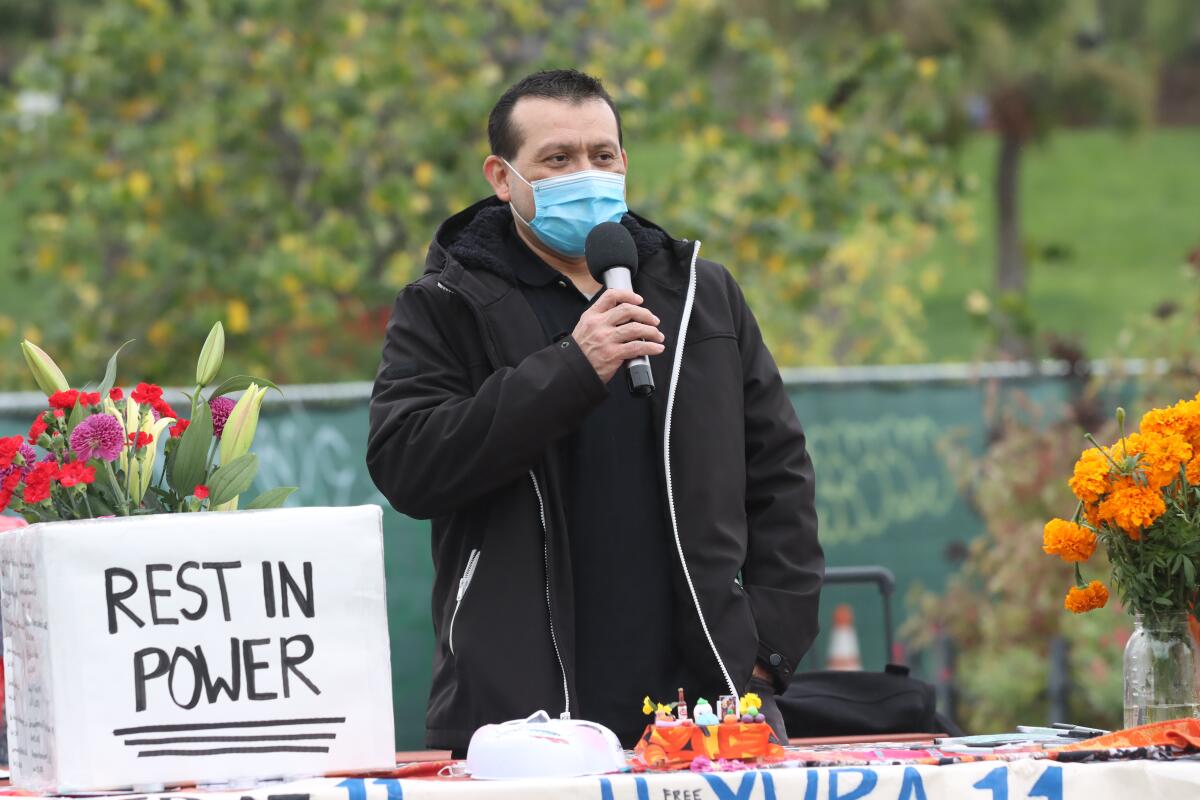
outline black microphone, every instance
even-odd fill
[[[593,277],[607,288],[632,291],[632,282],[638,268],[637,248],[630,233],[619,222],[605,222],[594,227],[587,237],[585,244],[585,255],[589,270]],[[630,394],[641,397],[649,396],[654,390],[654,382],[648,358],[644,355],[626,361],[627,379]]]

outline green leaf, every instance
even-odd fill
[[[107,397],[115,382],[116,376],[118,356],[122,349],[135,340],[127,340],[117,349],[109,359],[103,379],[100,384],[99,391],[102,401]]]
[[[79,423],[82,422],[86,415],[84,406],[80,403],[76,403],[72,409],[68,419],[68,435],[72,432]]]
[[[196,414],[183,434],[176,450],[168,477],[170,484],[181,497],[191,495],[196,485],[205,483],[207,476],[207,463],[209,450],[213,439],[213,429],[211,412],[207,405],[202,403],[198,405]]]
[[[244,508],[249,509],[269,509],[282,507],[287,498],[299,488],[297,487],[278,487],[265,491],[260,494],[249,504]]]
[[[209,400],[229,393],[246,389],[253,383],[274,389],[282,395],[282,390],[274,383],[266,379],[247,375],[237,375],[223,381],[211,394]]]
[[[210,490],[209,507],[214,507],[230,501],[247,490],[252,484],[258,468],[258,459],[254,453],[247,453],[220,467],[213,474],[208,485]]]
[[[1194,585],[1196,580],[1196,572],[1194,564],[1192,560],[1185,556],[1181,556],[1183,564],[1183,568],[1186,580],[1189,585]]]

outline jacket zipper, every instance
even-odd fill
[[[741,696],[721,656],[706,622],[682,547],[674,500],[670,452],[670,438],[673,416],[673,409],[686,340],[686,333],[693,307],[697,282],[696,263],[701,242],[696,240],[690,263],[688,287],[678,334],[676,340],[676,348],[669,386],[663,434],[663,452],[666,490],[671,527],[683,574],[704,634],[730,691],[736,700]]]
[[[543,536],[543,550],[545,581],[545,592],[551,639],[561,676],[564,696],[564,710],[560,715],[560,719],[570,719],[570,697],[566,669],[558,642],[553,619],[553,610],[551,598],[549,553],[549,536],[543,496],[534,471],[530,469],[528,473],[532,482],[539,508],[539,515]],[[494,368],[500,361],[491,350],[491,343],[486,341],[486,323],[482,315],[473,302],[466,302],[475,317],[480,328],[481,334],[485,334],[485,347],[489,348],[489,355],[492,359]],[[435,282],[439,289],[454,296],[462,296],[439,280]],[[460,583],[459,603],[466,588]],[[453,628],[453,616],[451,626],[451,637]],[[451,640],[451,652],[453,655],[452,638]]]
[[[529,474],[536,496],[539,508],[539,514],[543,535],[543,547],[545,579],[545,592],[551,639],[562,678],[565,706],[560,718],[564,720],[570,719],[570,698],[566,670],[559,646],[554,625],[550,581],[549,542],[549,536],[543,497],[534,471],[530,469]]]
[[[455,655],[454,642],[454,625],[465,594],[474,574],[481,552],[478,548],[470,552],[466,566],[460,579],[457,592],[456,603],[449,626],[448,639],[448,646],[451,654]]]

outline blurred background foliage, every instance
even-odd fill
[[[120,340],[138,338],[127,363],[141,375],[169,384],[183,380],[181,359],[217,318],[224,319],[238,367],[298,382],[370,379],[392,295],[419,273],[429,238],[439,221],[486,193],[480,173],[487,111],[506,86],[533,69],[573,64],[602,77],[622,107],[631,163],[630,204],[678,235],[706,239],[708,255],[728,264],[745,287],[779,362],[790,365],[891,363],[1037,351],[1038,335],[1057,326],[1038,312],[1028,263],[1072,257],[1072,243],[1033,241],[1022,233],[1018,183],[1026,147],[1062,125],[1145,127],[1152,119],[1163,66],[1196,54],[1199,12],[1191,0],[1133,3],[1116,0],[794,0],[790,2],[563,0],[551,2],[452,0],[105,0],[0,0],[0,258],[7,280],[0,306],[0,338],[34,338],[63,361],[68,374],[87,374]],[[0,388],[25,385],[17,361],[2,360]],[[1186,247],[1168,240],[1171,261],[1151,255],[1155,267],[1176,268]],[[993,130],[981,170],[972,129]]]
[[[419,272],[430,235],[442,219],[483,195],[484,120],[505,86],[534,68],[573,63],[602,77],[622,105],[631,155],[631,205],[679,234],[714,239],[710,254],[733,267],[762,316],[782,362],[912,361],[926,355],[919,334],[921,294],[936,286],[936,271],[916,267],[944,220],[965,213],[948,166],[950,108],[942,96],[954,75],[953,61],[915,60],[891,34],[798,47],[763,19],[697,0],[657,8],[611,0],[535,6],[525,2],[231,2],[127,0],[61,12],[58,32],[14,65],[0,129],[0,171],[19,234],[12,246],[13,286],[26,300],[10,315],[5,338],[34,337],[76,375],[129,335],[143,341],[127,362],[142,375],[168,383],[182,379],[180,358],[218,317],[224,320],[240,365],[289,382],[370,378],[393,293]],[[18,99],[53,98],[53,113],[21,111]],[[22,378],[15,362],[6,362],[0,383],[15,387]]]

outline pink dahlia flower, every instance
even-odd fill
[[[221,438],[224,427],[228,419],[229,415],[235,406],[234,401],[223,395],[213,399],[209,403],[210,410],[212,415],[213,429],[214,435],[217,439]]]
[[[124,445],[125,440],[123,428],[119,420],[108,414],[101,413],[91,415],[78,424],[70,436],[70,446],[79,461],[86,461],[92,458],[97,458],[111,462],[118,458]]]

